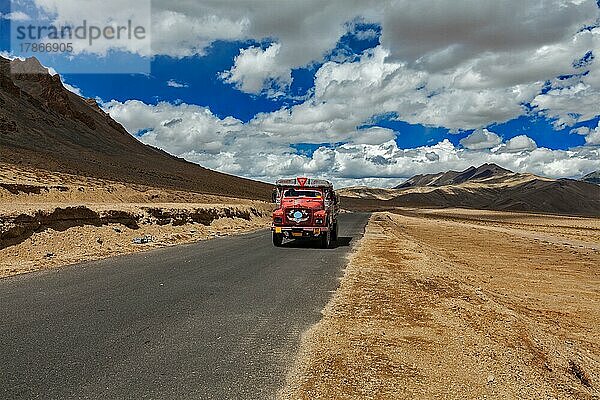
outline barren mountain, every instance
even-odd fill
[[[446,173],[415,176],[395,189],[347,188],[338,192],[343,198],[344,207],[351,209],[368,209],[383,210],[398,207],[428,207],[445,208],[450,207],[510,211],[524,211],[559,214],[600,216],[600,186],[591,183],[566,179],[555,180],[528,174],[514,173],[493,164],[485,164],[478,168],[473,167],[461,172],[451,171]]]
[[[0,161],[52,171],[172,189],[253,199],[269,199],[271,185],[215,172],[170,155],[160,150],[143,144],[129,134],[123,127],[102,111],[93,99],[84,99],[65,89],[58,75],[53,76],[34,58],[10,61],[0,57]]]
[[[493,181],[501,181],[510,175],[515,175],[514,173],[495,164],[485,164],[477,168],[471,167],[466,170],[461,172],[455,171],[450,171],[437,174],[417,175],[411,178],[402,184],[395,187],[395,189],[402,189],[414,187],[418,187],[431,186],[436,187],[460,184],[471,181],[485,181],[489,183]]]
[[[598,171],[596,171],[582,177],[581,180],[582,181],[595,184],[600,184],[600,170]]]
[[[398,191],[393,189],[375,188],[368,187],[364,186],[359,186],[355,187],[350,187],[337,190],[337,194],[343,197],[352,198],[371,200],[389,200],[397,196]]]

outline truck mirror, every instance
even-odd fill
[[[275,188],[272,192],[272,203],[277,203],[278,197],[278,192]]]

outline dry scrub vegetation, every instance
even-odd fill
[[[286,399],[334,399],[447,398],[458,399],[503,398],[559,399],[566,398],[591,399],[600,397],[600,219],[463,210],[429,211],[404,210],[397,213],[378,213],[373,216],[358,250],[353,256],[336,294],[324,311],[323,319],[304,335],[297,365],[289,374],[287,387],[279,394]]]

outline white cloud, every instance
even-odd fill
[[[317,71],[313,90],[303,103],[268,113],[259,114],[246,124],[234,118],[220,119],[203,106],[160,104],[152,107],[136,101],[108,104],[111,114],[133,133],[146,132],[140,140],[214,169],[261,179],[300,174],[333,176],[340,181],[357,178],[364,182],[389,182],[418,173],[464,168],[486,162],[495,162],[510,169],[554,176],[574,176],[599,167],[598,128],[585,133],[586,146],[569,150],[540,149],[530,137],[520,135],[504,143],[485,127],[510,120],[529,112],[525,105],[532,104],[535,113],[554,119],[557,128],[594,118],[600,113],[600,28],[580,29],[594,24],[600,15],[595,0],[548,0],[543,2],[458,0],[453,2],[396,0],[348,0],[285,2],[244,1],[182,2],[155,0],[153,4],[153,32],[151,49],[124,43],[125,49],[143,55],[163,54],[175,57],[205,54],[206,48],[216,40],[238,40],[270,44],[265,47],[251,46],[239,51],[232,68],[221,75],[222,79],[246,93],[280,96],[292,81],[290,70],[321,61],[357,18],[382,25],[382,44],[354,60],[343,57],[323,64]],[[381,128],[360,129],[376,120],[378,115],[392,115],[408,123],[444,127],[455,131],[478,129],[457,148],[447,141],[407,151],[396,147],[393,131]],[[79,0],[35,0],[62,20],[71,21],[82,16]],[[296,153],[290,145],[298,143],[342,143],[339,147],[321,147],[310,157]],[[120,17],[137,8],[137,0],[118,0]],[[597,57],[582,64],[574,63],[590,50]],[[96,49],[100,54],[108,49],[103,43]],[[551,88],[540,93],[548,80]],[[562,75],[575,75],[569,79],[557,78]],[[99,20],[111,13],[99,14]]]
[[[477,150],[490,149],[495,147],[502,143],[502,139],[496,134],[485,129],[476,129],[472,134],[465,138],[460,141],[460,144],[464,147],[471,150]]]
[[[25,13],[21,11],[14,11],[16,12],[6,13],[7,14],[0,13],[0,18],[17,22],[22,22],[31,20],[30,16]]]
[[[600,101],[600,59],[600,27],[582,32],[576,36],[574,40],[579,50],[579,57],[583,56],[587,51],[591,52],[593,59],[586,65],[576,70],[581,75],[566,79],[553,79],[551,90],[534,98],[532,104],[538,110],[547,116],[555,120],[554,124],[558,128],[570,126],[578,122],[590,120],[600,114],[598,105]]]
[[[461,0],[449,2],[404,0],[391,2],[383,17],[383,27],[382,44],[389,49],[396,58],[420,65],[431,71],[439,71],[458,66],[466,60],[477,60],[483,55],[492,55],[532,54],[545,47],[569,40],[586,22],[593,23],[598,13],[595,1],[565,1],[561,0],[544,2],[500,1]]]
[[[576,134],[584,136],[588,134],[590,132],[590,128],[586,127],[578,127],[580,128],[573,129],[570,133]]]
[[[536,149],[537,145],[534,140],[525,135],[520,135],[514,137],[507,141],[504,145],[500,147],[499,151],[513,153],[528,151],[532,151]]]
[[[585,141],[587,145],[600,145],[600,121],[597,127],[593,129],[586,127],[580,127],[571,131],[571,133],[575,133],[580,135],[585,136]]]
[[[600,145],[600,126],[593,130],[585,137],[586,143],[586,144],[591,145]]]
[[[600,145],[600,128],[597,128],[590,132],[590,134],[585,137],[585,140],[586,144],[593,145]]]
[[[394,113],[401,120],[411,123],[445,127],[454,130],[482,128],[495,122],[503,122],[514,118],[524,113],[522,104],[535,96],[542,83],[501,88],[479,88],[472,90],[446,87],[448,78],[409,68],[402,63],[388,61],[389,52],[380,46],[367,52],[358,61],[341,63],[327,62],[316,72],[314,94],[306,103],[265,115],[259,115],[254,121],[267,131],[320,132],[334,137],[361,125],[377,115]]]
[[[591,170],[600,169],[600,147],[587,146],[569,150],[551,150],[537,147],[531,139],[525,136],[518,136],[491,149],[472,150],[464,147],[455,147],[448,139],[433,145],[401,150],[393,139],[393,133],[385,128],[376,127],[361,131],[353,130],[345,135],[351,139],[345,144],[318,148],[312,155],[299,154],[289,145],[293,143],[304,143],[307,136],[302,136],[298,140],[283,133],[268,133],[257,129],[253,123],[245,124],[234,118],[219,119],[206,108],[183,104],[176,106],[164,102],[154,106],[137,101],[119,102],[114,101],[103,105],[112,117],[123,124],[131,134],[144,133],[139,140],[212,169],[267,181],[283,177],[307,175],[332,179],[338,185],[351,185],[366,184],[380,186],[395,186],[403,179],[418,174],[445,171],[449,169],[461,170],[490,161],[515,171],[535,173],[555,177],[578,177]],[[495,141],[493,136],[489,135],[491,141]],[[377,138],[372,140],[363,137]]]
[[[273,2],[259,1],[248,1],[176,2],[165,0],[153,0],[152,5],[152,43],[151,54],[147,54],[134,46],[130,47],[131,51],[145,55],[161,54],[176,57],[182,57],[199,54],[203,55],[207,47],[217,40],[257,40],[274,39],[284,45],[281,61],[289,68],[294,66],[303,65],[321,57],[334,46],[340,36],[344,34],[346,22],[362,14],[368,14],[371,1],[349,0],[334,0],[325,4],[318,0],[308,0],[301,2],[280,2],[275,6]],[[138,13],[139,8],[151,3],[137,0],[109,0],[99,5],[82,9],[79,0],[35,0],[36,4],[56,17],[57,21],[90,19],[89,8],[94,10],[94,18],[106,20],[127,14]]]
[[[365,144],[376,145],[381,144],[387,142],[396,138],[396,133],[392,130],[387,128],[377,127],[370,127],[372,128],[363,129],[356,131],[356,135],[351,139],[353,143],[358,144]]]
[[[202,3],[190,4],[187,10],[183,4],[177,5],[173,2],[161,1],[153,1],[152,24],[152,54],[162,54],[174,57],[184,57],[196,55],[204,55],[206,49],[214,40],[238,40],[244,37],[250,21],[244,15],[234,16],[220,15],[201,11]]]
[[[276,6],[270,1],[230,1],[176,2],[165,0],[154,0],[152,4],[153,24],[152,54],[162,54],[177,57],[203,53],[214,40],[270,40],[281,45],[278,56],[279,67],[289,69],[306,65],[323,57],[356,20],[377,23],[382,26],[382,43],[394,60],[405,62],[412,68],[436,73],[456,69],[466,64],[473,65],[473,73],[480,73],[486,78],[486,69],[494,69],[494,74],[503,79],[532,82],[542,74],[553,73],[564,64],[552,62],[558,57],[569,59],[572,36],[582,27],[594,23],[599,14],[595,0],[550,0],[543,2],[525,2],[521,0],[507,0],[500,2],[483,2],[476,0],[459,0],[450,2],[398,0],[331,0],[326,3],[316,0],[278,2]],[[88,8],[82,10],[80,0],[34,0],[50,13],[56,13],[58,20],[80,20],[89,16]],[[107,0],[106,7],[95,7],[94,12],[100,19],[134,13],[144,4],[137,0]],[[357,34],[375,37],[375,32],[368,30]],[[525,69],[510,68],[514,62],[523,65]],[[554,50],[564,48],[563,53]],[[130,51],[138,52],[133,46]]]
[[[88,29],[84,39],[80,39],[76,35],[70,38],[61,39],[62,42],[71,43],[73,48],[73,56],[87,53],[105,56],[112,50],[124,51],[145,56],[154,55],[151,31],[153,27],[152,19],[153,15],[150,1],[112,0],[86,0],[84,8],[80,0],[34,0],[34,4],[38,7],[39,15],[34,17],[36,23],[46,25],[50,23],[59,28],[66,26],[81,27],[84,23]],[[101,35],[90,44],[90,28],[102,29],[111,26],[114,30],[111,40]],[[132,24],[132,29],[139,26],[145,29],[143,33],[138,33],[139,38],[136,39],[133,31],[129,31],[124,34],[120,33],[117,36],[118,27],[125,27],[129,25],[130,20]],[[13,2],[13,9],[30,6],[28,2]]]
[[[83,95],[81,89],[75,86],[69,84],[63,81],[63,85],[66,89],[75,94],[81,97],[83,97]]]
[[[246,93],[257,94],[266,89],[278,94],[291,83],[291,70],[281,63],[280,57],[281,44],[274,43],[264,50],[258,47],[251,47],[247,49],[242,49],[239,55],[235,57],[234,65],[229,71],[223,72],[220,76],[225,82],[233,84],[240,90]]]
[[[0,51],[0,57],[10,60],[15,60],[13,59],[19,58],[17,57],[11,53],[7,51]]]
[[[183,104],[177,106],[167,103],[160,103],[154,107],[135,100],[131,100],[124,103],[112,102],[103,105],[113,118],[120,122],[131,134],[138,134],[144,132],[140,138],[142,142],[164,149],[172,154],[180,155],[190,151],[202,151],[213,154],[217,154],[223,151],[236,142],[236,135],[242,128],[241,122],[231,117],[222,120],[215,116],[206,108],[198,106]]]
[[[382,45],[368,57],[362,57],[359,62],[325,63],[317,74],[314,98],[299,106],[263,117],[261,122],[267,132],[288,127],[307,131],[325,130],[326,135],[341,136],[377,114],[394,113],[403,121],[458,130],[483,128],[493,123],[508,121],[527,112],[523,105],[531,102],[537,111],[556,120],[556,126],[560,127],[596,117],[600,95],[600,62],[597,58],[583,68],[572,64],[589,50],[600,55],[600,28],[580,30],[595,23],[600,14],[595,0],[548,0],[544,2],[459,0],[450,2],[398,0],[334,0],[324,3],[318,0],[273,3],[260,1],[178,2],[153,0],[151,44],[127,41],[114,44],[119,48],[146,56],[158,54],[180,57],[205,54],[206,48],[217,40],[251,40],[271,44],[265,48],[254,46],[240,50],[232,68],[221,75],[224,80],[246,93],[279,96],[292,83],[291,69],[321,61],[348,29],[354,29],[357,20],[381,24]],[[88,6],[82,10],[80,0],[35,0],[37,4],[61,22],[87,19],[97,23],[114,18],[121,20],[133,15],[144,16],[145,5],[136,0],[98,0],[91,17]],[[96,47],[79,49],[104,54],[110,49],[111,43],[100,40]],[[556,76],[582,73],[588,69],[590,73],[574,81],[556,80]],[[552,90],[544,94],[539,91],[547,80],[553,80]],[[296,121],[309,120],[309,126],[299,126]],[[365,31],[364,35],[373,36],[376,32]]]
[[[360,30],[356,32],[354,36],[359,40],[372,40],[378,37],[379,33],[374,29],[368,29],[366,30]]]
[[[171,79],[167,81],[167,86],[175,88],[185,88],[189,87],[189,85],[185,83],[180,83],[173,79]]]

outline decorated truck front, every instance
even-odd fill
[[[323,248],[329,247],[332,241],[336,241],[338,234],[338,223],[339,201],[332,184],[325,180],[302,178],[296,178],[276,181],[276,187],[273,192],[273,201],[278,205],[273,214],[272,232],[274,245],[280,247],[286,239],[309,239],[318,240]]]

